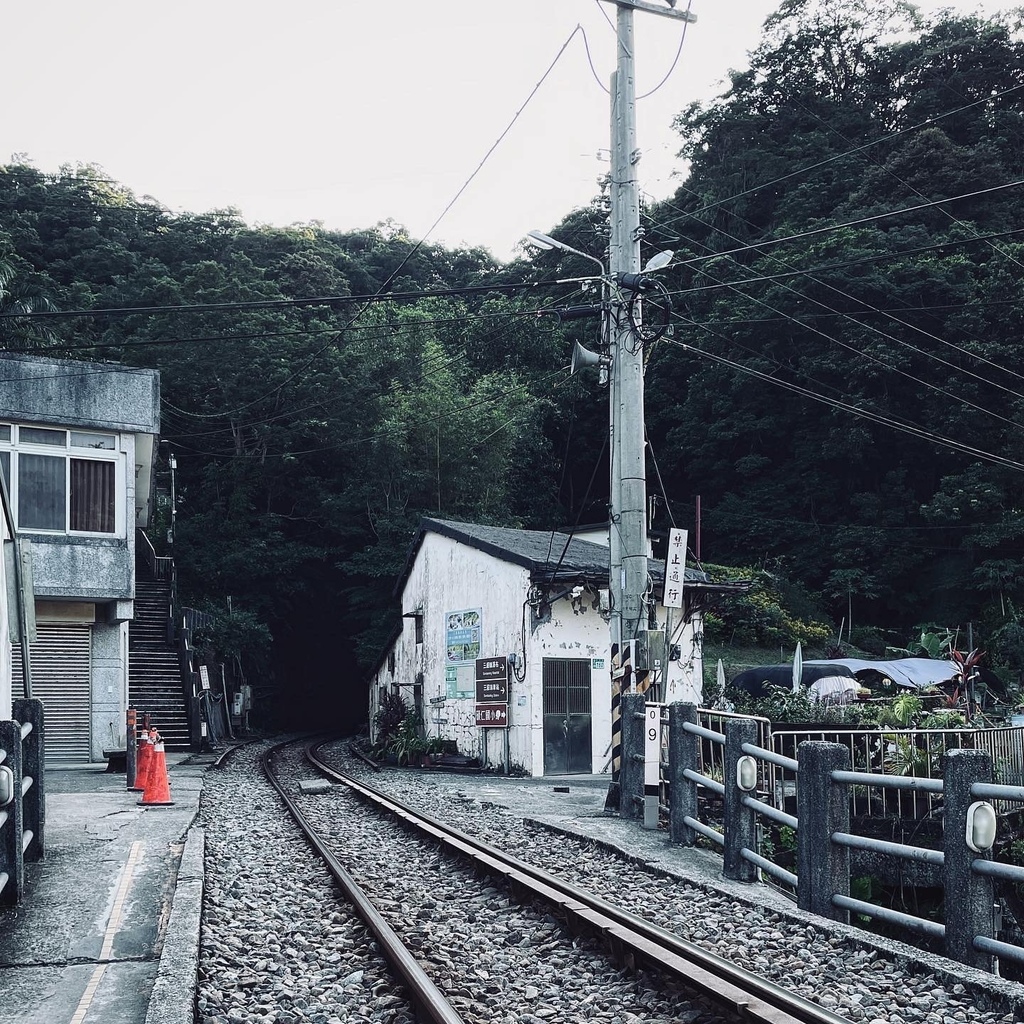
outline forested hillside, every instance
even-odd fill
[[[692,528],[695,497],[703,499],[703,555],[720,564],[760,566],[807,589],[835,619],[902,635],[918,622],[966,626],[1012,665],[1022,562],[1024,362],[1021,357],[1024,145],[1024,52],[1017,23],[955,18],[919,25],[906,5],[862,0],[787,0],[767,25],[763,44],[718,100],[679,114],[681,187],[671,200],[646,206],[644,254],[673,248],[675,262],[659,276],[673,299],[672,330],[648,352],[647,397],[651,492],[664,498],[676,523]],[[393,223],[344,234],[313,225],[249,227],[232,211],[176,216],[84,164],[50,176],[22,161],[0,168],[0,346],[158,367],[163,375],[163,435],[177,456],[179,503],[175,552],[188,600],[224,612],[229,594],[237,631],[267,679],[289,672],[291,700],[341,688],[362,702],[360,682],[394,621],[389,592],[421,514],[545,529],[604,517],[607,497],[607,397],[589,373],[567,378],[572,340],[598,347],[596,321],[558,322],[538,311],[597,299],[555,279],[591,273],[591,264],[554,250],[501,267],[483,250],[455,251],[415,241]],[[606,207],[598,196],[591,208],[568,213],[555,235],[600,258],[607,244]]]

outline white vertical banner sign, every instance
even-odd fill
[[[660,762],[661,756],[661,719],[662,705],[649,703],[645,707],[644,766],[644,829],[658,829],[659,819]]]
[[[663,603],[666,608],[683,608],[683,591],[685,567],[688,539],[688,531],[674,528],[669,531],[665,570],[664,599]]]

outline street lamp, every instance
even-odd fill
[[[607,276],[604,265],[601,260],[539,231],[532,230],[527,233],[527,237],[539,247],[543,249],[557,249],[577,255],[596,263],[600,269],[602,280]]]
[[[168,532],[168,541],[173,546],[175,539],[176,511],[175,477],[176,469],[176,459],[174,453],[170,451],[168,459],[170,471],[171,513],[170,528]]]

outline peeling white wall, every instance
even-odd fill
[[[552,603],[550,620],[538,624],[529,640],[526,679],[523,684],[527,703],[525,708],[516,707],[516,712],[527,711],[521,743],[529,748],[529,760],[522,759],[523,765],[534,766],[532,774],[542,774],[544,761],[543,735],[542,676],[544,659],[591,659],[591,772],[599,773],[610,769],[611,717],[611,680],[609,623],[592,606],[593,594],[585,594],[579,605],[579,612],[575,612],[568,596]]]
[[[503,730],[476,727],[475,695],[453,699],[446,690],[446,613],[480,608],[482,629],[480,658],[519,655],[518,677],[511,672],[507,761],[539,776],[544,770],[542,683],[544,659],[590,659],[592,731],[591,772],[609,771],[611,732],[611,669],[609,623],[594,607],[596,595],[588,591],[575,606],[568,596],[554,601],[544,619],[538,622],[526,600],[531,585],[527,570],[446,537],[428,532],[424,537],[402,594],[403,631],[393,648],[394,672],[386,655],[371,681],[370,692],[371,736],[381,691],[396,689],[411,707],[417,674],[423,673],[423,713],[427,734],[457,741],[460,752],[496,765],[506,763]],[[682,658],[668,667],[664,699],[700,702],[702,673],[699,624],[673,630]],[[423,644],[415,644],[415,614],[423,615]],[[666,609],[657,608],[658,627],[666,626]]]

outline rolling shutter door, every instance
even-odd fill
[[[91,761],[91,628],[89,624],[61,622],[39,622],[37,626],[37,638],[32,650],[32,672],[33,696],[43,702],[46,758],[47,763],[82,763]],[[23,697],[20,644],[12,647],[13,661],[13,697]]]

